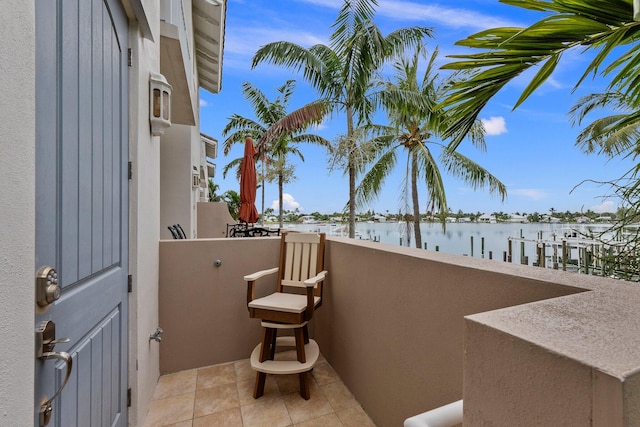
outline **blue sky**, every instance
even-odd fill
[[[601,79],[586,80],[577,92],[571,91],[589,59],[577,52],[566,54],[557,70],[543,86],[515,111],[511,109],[532,74],[522,76],[503,89],[481,113],[487,132],[487,152],[479,152],[466,143],[460,151],[487,169],[506,185],[508,194],[505,202],[485,191],[474,191],[454,177],[445,176],[445,187],[449,206],[455,213],[460,209],[465,212],[548,213],[551,208],[557,211],[616,211],[616,200],[602,198],[608,188],[593,184],[576,185],[585,180],[605,181],[616,178],[631,167],[631,162],[584,154],[573,145],[580,128],[571,126],[568,111],[581,95],[601,91],[604,85]],[[288,79],[295,78],[298,86],[289,106],[291,111],[316,98],[315,92],[298,76],[283,68],[262,64],[252,70],[250,66],[252,56],[260,46],[270,42],[285,40],[309,47],[318,43],[328,44],[334,20],[343,0],[228,0],[223,64],[222,91],[216,95],[201,90],[201,131],[223,142],[222,130],[233,113],[254,119],[253,110],[241,93],[241,84],[247,80],[259,88],[272,100],[277,96],[276,89]],[[483,29],[499,26],[524,26],[540,19],[542,15],[502,4],[496,0],[436,1],[405,1],[379,0],[376,22],[385,35],[398,28],[416,25],[431,27],[435,36],[426,43],[429,49],[439,48],[441,64],[447,62],[446,55],[464,52],[453,44],[457,41]],[[341,171],[328,171],[328,157],[323,149],[308,145],[300,145],[306,162],[295,161],[295,181],[285,186],[285,209],[298,209],[304,213],[341,211],[348,200],[348,181]],[[368,207],[378,212],[398,212],[404,205],[401,195],[404,182],[404,163],[400,160],[396,173],[388,179],[382,195]],[[243,144],[236,144],[229,156],[225,156],[220,148],[215,179],[221,190],[239,190],[239,184],[233,173],[222,179],[222,168],[232,160],[242,156]],[[335,116],[313,131],[332,141],[346,130],[343,116]],[[274,182],[265,187],[265,207],[277,207],[277,186]],[[426,187],[421,192],[421,211],[425,211],[426,193]],[[257,206],[261,209],[259,188]]]

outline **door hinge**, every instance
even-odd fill
[[[132,178],[132,172],[133,174],[132,167],[132,163],[130,160],[128,163],[128,179],[131,180]]]
[[[132,293],[132,286],[133,288],[132,280],[132,276],[130,273],[128,276],[128,293]]]
[[[127,390],[127,407],[131,407],[132,403],[131,401],[132,399],[132,390],[133,389],[129,388]]]
[[[130,48],[128,48],[128,66],[131,67],[132,65],[132,49]]]

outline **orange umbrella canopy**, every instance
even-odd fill
[[[244,155],[241,166],[240,187],[240,207],[238,215],[238,221],[246,223],[255,223],[259,216],[258,212],[255,206],[257,187],[257,180],[255,162],[254,158],[256,151],[252,139],[247,136],[245,143]]]

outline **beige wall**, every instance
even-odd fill
[[[227,224],[235,224],[236,222],[229,213],[226,202],[199,202],[197,205],[197,222],[198,226],[197,231],[198,238],[219,238],[226,237],[227,231]]]
[[[638,397],[640,393],[639,373],[640,369],[640,291],[636,284],[591,276],[573,274],[571,278],[590,291],[579,294],[471,316],[466,320],[466,335],[464,374],[464,399],[465,423],[469,425],[489,425],[502,426],[527,423],[531,420],[539,420],[541,425],[581,426],[586,425],[611,427],[640,425]]]
[[[378,426],[398,426],[408,417],[462,398],[462,377],[464,333],[464,316],[476,313],[576,292],[574,288],[538,281],[522,273],[532,272],[531,267],[509,265],[496,261],[483,260],[409,248],[336,238],[330,241],[327,254],[327,267],[330,273],[324,306],[318,311],[316,318],[316,338],[324,355]]]
[[[34,3],[21,0],[5,0],[0,8],[0,31],[3,40],[0,44],[0,92],[2,96],[0,102],[0,179],[0,216],[3,227],[2,242],[0,250],[0,348],[0,426],[25,426],[33,424],[34,374],[34,284],[35,178],[35,16]]]
[[[188,238],[193,238],[192,227],[195,222],[192,218],[192,212],[195,216],[195,208],[191,177],[192,161],[191,156],[191,139],[194,127],[174,124],[168,128],[160,139],[161,176],[160,181],[160,218],[161,224],[160,235],[163,240],[172,238],[167,226],[178,223],[183,227]]]
[[[323,353],[378,426],[399,426],[405,418],[462,398],[463,380],[464,315],[570,294],[581,290],[570,286],[575,275],[564,273],[564,284],[555,284],[544,278],[549,273],[530,267],[347,239],[328,238],[326,266],[329,271],[324,303],[313,320],[311,330]],[[250,319],[246,310],[246,289],[242,277],[246,274],[277,265],[278,238],[246,238],[242,239],[205,239],[194,241],[162,241],[160,247],[160,319],[165,332],[161,346],[161,372],[165,373],[247,358],[261,337],[258,320]],[[266,281],[261,287],[263,293],[272,287]],[[213,266],[216,259],[223,261],[220,268]]]
[[[173,240],[160,242],[160,322],[164,332],[160,348],[160,369],[163,374],[230,361],[248,358],[253,348],[261,341],[260,320],[250,319],[246,306],[246,284],[243,280],[243,276],[260,270],[277,266],[279,238],[259,238]],[[275,284],[266,279],[259,283],[262,293],[275,289]],[[221,261],[220,267],[215,266],[216,259]]]

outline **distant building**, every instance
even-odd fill
[[[517,223],[528,223],[528,220],[526,216],[517,214],[511,214],[507,220],[506,221],[506,222]]]
[[[497,221],[496,217],[491,215],[485,214],[483,214],[477,218],[477,221],[481,223],[497,223]]]

